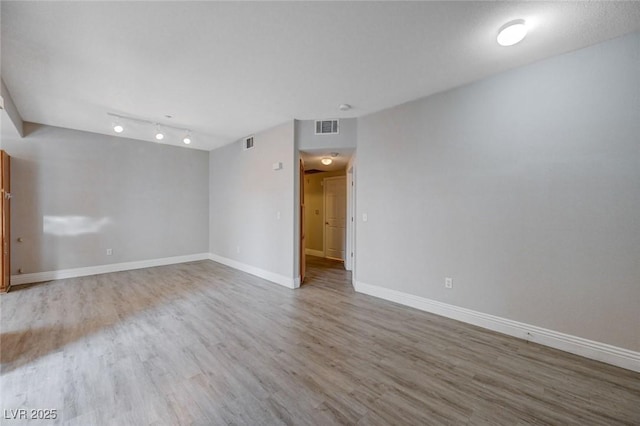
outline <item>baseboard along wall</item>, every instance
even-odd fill
[[[14,286],[32,283],[86,276],[153,267],[204,260],[209,259],[209,253],[199,253],[195,254],[154,259],[102,265],[69,269],[31,273],[16,275],[11,275],[11,285]]]
[[[640,372],[640,353],[630,350],[535,326],[480,312],[386,288],[357,281],[353,281],[353,285],[356,292],[365,294],[470,324],[560,350],[634,371]]]
[[[300,277],[294,278],[288,277],[214,254],[210,253],[200,253],[196,254],[163,258],[102,265],[69,269],[31,273],[16,275],[11,275],[11,285],[16,286],[33,283],[101,274],[160,266],[204,260],[211,260],[251,274],[292,289],[300,287]]]
[[[208,258],[211,260],[233,268],[259,277],[264,279],[289,288],[294,289],[300,287],[300,277],[295,278],[289,277],[269,271],[231,259],[216,254],[210,253]]]
[[[353,281],[355,291],[361,293],[481,327],[571,353],[634,371],[640,372],[640,352],[633,351],[535,326],[425,298],[358,281]],[[292,289],[300,287],[300,277],[288,277],[212,253],[200,253],[196,254],[138,261],[15,275],[11,276],[11,286],[40,282],[146,268],[204,260],[211,260]]]
[[[305,250],[305,254],[308,255],[320,257],[325,257],[325,256],[324,252],[320,250],[310,249],[306,248]]]

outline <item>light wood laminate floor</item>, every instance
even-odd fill
[[[16,409],[57,409],[58,419],[54,422],[38,420],[31,424],[109,425],[214,424],[262,425],[401,424],[413,425],[466,424],[490,425],[559,424],[593,425],[640,424],[640,374],[582,358],[354,292],[349,283],[350,275],[337,263],[310,257],[306,285],[293,291],[210,261],[54,281],[49,283],[19,287],[1,297],[1,415]],[[3,425],[21,424],[25,422],[1,419]]]

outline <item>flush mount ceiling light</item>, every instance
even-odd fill
[[[527,34],[527,29],[525,21],[522,19],[518,19],[509,22],[501,27],[498,34],[497,39],[498,44],[502,46],[511,46],[516,44],[523,40]]]
[[[191,138],[190,134],[187,134],[183,139],[183,143],[188,145],[191,144]]]
[[[164,138],[164,134],[159,131],[158,130],[155,136],[156,139],[159,140],[163,140]]]
[[[122,133],[124,130],[123,126],[119,124],[117,124],[113,126],[113,128],[114,132],[118,133]]]
[[[333,160],[330,158],[323,158],[322,157],[321,162],[324,165],[328,165],[332,164]]]
[[[351,109],[352,108],[351,105],[347,104],[340,104],[338,108],[339,108],[340,111],[347,111]]]

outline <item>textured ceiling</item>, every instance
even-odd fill
[[[112,135],[109,111],[193,129],[194,148],[210,149],[288,120],[359,116],[476,80],[495,73],[632,32],[640,30],[640,2],[312,2],[1,2],[2,69],[1,73],[24,120]],[[522,43],[506,49],[494,42],[498,28],[514,18],[523,18],[532,24],[529,35]],[[131,125],[123,135],[153,141],[152,128]],[[162,141],[179,145],[179,131]],[[340,113],[336,106],[349,102],[355,109]]]

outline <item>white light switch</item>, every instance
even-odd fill
[[[273,163],[272,166],[273,170],[278,171],[276,170],[280,170],[284,167],[283,166],[282,162],[275,162],[277,163]]]
[[[281,218],[281,212],[279,211],[278,210],[276,216],[277,220],[280,220]]]
[[[112,255],[113,254],[113,250],[109,248],[109,249],[106,250],[106,254],[108,255]]]
[[[368,215],[365,213],[363,213],[362,218],[363,222],[367,222],[368,220]]]

